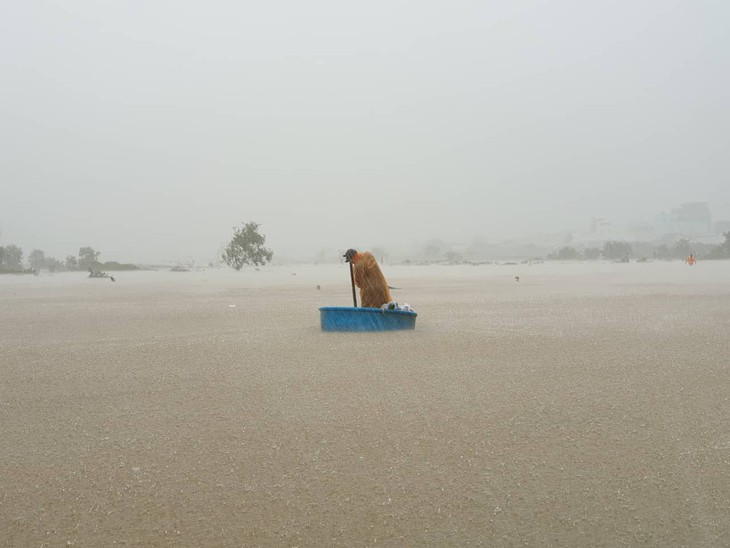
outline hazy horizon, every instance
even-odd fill
[[[401,246],[436,238],[448,241],[494,240],[587,228],[591,217],[606,217],[618,223],[645,221],[684,202],[709,202],[714,220],[730,220],[730,168],[724,154],[730,89],[727,65],[729,4],[714,2],[531,2],[498,4],[283,2],[247,6],[232,2],[100,3],[88,1],[59,4],[31,1],[0,7],[0,63],[2,67],[0,150],[0,245],[16,243],[27,253],[36,248],[60,259],[86,245],[102,251],[102,260],[155,263],[194,257],[198,262],[212,259],[241,221],[258,221],[274,254],[296,257],[360,245]]]

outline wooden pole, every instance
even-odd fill
[[[358,307],[357,302],[355,286],[354,277],[353,266],[352,262],[349,262],[350,273],[351,279],[352,292],[354,307]]]

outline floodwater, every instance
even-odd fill
[[[382,266],[395,299],[419,312],[416,331],[379,333],[322,333],[317,308],[351,304],[348,265],[269,266],[258,271],[118,272],[114,279],[88,279],[83,272],[0,278],[0,544],[9,546],[108,545],[263,546],[670,545],[713,546],[730,545],[730,261],[704,262],[692,268],[682,263],[557,263],[468,266]]]

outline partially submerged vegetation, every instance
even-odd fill
[[[221,255],[222,260],[229,266],[239,271],[246,265],[262,266],[272,261],[273,251],[265,247],[266,236],[259,232],[260,223],[252,222],[247,223],[242,223],[240,227],[233,227],[234,234],[230,242],[223,251]]]
[[[581,245],[565,245],[552,250],[544,245],[516,243],[488,244],[478,241],[467,247],[459,248],[438,240],[432,240],[414,252],[391,250],[376,246],[372,249],[382,264],[433,265],[533,264],[545,261],[591,261],[638,262],[684,260],[691,254],[699,260],[730,260],[730,231],[725,231],[722,243],[714,244],[698,242],[683,238],[672,241],[628,241],[612,240]],[[68,255],[63,261],[47,256],[42,250],[34,249],[25,262],[22,248],[13,244],[0,247],[0,274],[38,274],[42,271],[55,272],[69,272],[88,271],[91,277],[110,277],[107,272],[143,270],[139,265],[99,260],[101,253],[90,247],[81,247],[77,255]],[[234,236],[217,261],[208,263],[205,268],[214,268],[226,264],[237,270],[246,265],[260,266],[271,262],[272,251],[264,247],[265,237],[258,232],[258,223],[248,223],[234,230]],[[194,258],[177,262],[173,266],[159,265],[145,268],[166,268],[173,272],[189,272],[196,270]],[[325,262],[329,255],[321,249],[314,264]],[[331,254],[331,262],[341,261],[342,251]]]
[[[378,256],[382,263],[390,262],[390,264],[421,265],[437,264],[442,265],[525,264],[546,261],[584,261],[639,262],[685,260],[690,254],[701,260],[713,260],[730,259],[730,232],[723,232],[724,241],[719,244],[709,244],[682,238],[671,241],[634,241],[612,240],[601,242],[587,242],[583,245],[567,243],[551,250],[548,246],[518,242],[495,244],[477,242],[459,249],[439,240],[432,240],[413,253],[387,253],[378,247]]]
[[[89,278],[107,278],[111,277],[107,273],[97,269],[89,269]]]
[[[101,270],[120,271],[126,271],[141,270],[138,265],[113,261],[100,262],[98,257],[102,254],[90,247],[80,247],[78,256],[68,255],[63,262],[53,257],[46,256],[44,251],[36,249],[29,254],[26,267],[23,260],[23,250],[18,246],[12,244],[5,246],[0,246],[0,274],[37,274],[43,270],[50,272],[73,271],[88,271],[92,273],[103,273],[103,276],[94,275],[89,277],[109,277]]]
[[[602,259],[614,261],[625,262],[630,258],[635,259],[639,262],[647,262],[651,260],[684,260],[691,254],[699,259],[712,260],[730,259],[730,232],[723,232],[724,242],[718,245],[693,242],[688,239],[679,239],[670,244],[664,243],[612,241],[605,242],[602,248],[592,247],[580,249],[570,246],[565,246],[547,255],[547,260],[593,260]]]

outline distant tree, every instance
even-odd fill
[[[422,257],[427,261],[439,261],[443,259],[448,251],[450,250],[448,245],[439,239],[430,239],[423,247],[421,251]]]
[[[551,260],[575,260],[581,257],[580,253],[574,248],[570,246],[565,246],[557,251],[548,254],[547,258]]]
[[[604,243],[602,252],[605,258],[611,260],[624,260],[628,257],[632,256],[633,252],[629,243],[618,241],[608,241]]]
[[[464,258],[460,253],[453,251],[446,252],[444,257],[447,263],[452,264],[460,264],[464,262]]]
[[[46,257],[46,267],[48,270],[48,272],[57,272],[63,269],[63,263],[57,259],[50,257]]]
[[[685,239],[679,239],[674,245],[671,252],[672,258],[679,259],[685,259],[689,254],[693,252],[692,247],[689,240]]]
[[[730,231],[723,233],[724,241],[719,247],[721,252],[727,257],[730,258]]]
[[[90,247],[81,247],[78,254],[79,258],[78,263],[79,268],[86,269],[95,267],[98,263],[98,258],[101,253],[96,251]]]
[[[23,250],[19,247],[13,244],[4,247],[4,251],[2,259],[2,265],[0,265],[3,269],[11,271],[22,271]]]
[[[597,247],[590,247],[592,248],[587,248],[583,250],[582,254],[584,259],[589,260],[596,260],[600,258],[601,253],[601,249]]]
[[[195,261],[193,257],[188,256],[187,260],[183,261],[176,261],[174,266],[169,270],[172,272],[190,272],[194,267]]]
[[[40,270],[46,267],[46,259],[45,254],[42,250],[36,249],[29,254],[28,259],[31,267],[35,270]]]
[[[89,278],[106,278],[110,277],[107,273],[97,268],[89,268]]]
[[[238,271],[245,265],[263,265],[272,261],[273,252],[264,246],[266,236],[259,233],[259,224],[255,222],[242,223],[240,228],[234,227],[234,236],[223,251],[222,256],[223,261],[231,267]]]
[[[64,264],[65,268],[70,271],[77,270],[79,269],[78,259],[74,256],[70,255],[66,257]]]
[[[707,258],[714,259],[730,259],[730,231],[726,232],[723,232],[724,242],[712,248],[708,254]]]
[[[667,245],[661,244],[654,250],[652,254],[654,259],[661,260],[668,260],[672,258],[672,254],[670,250]]]

